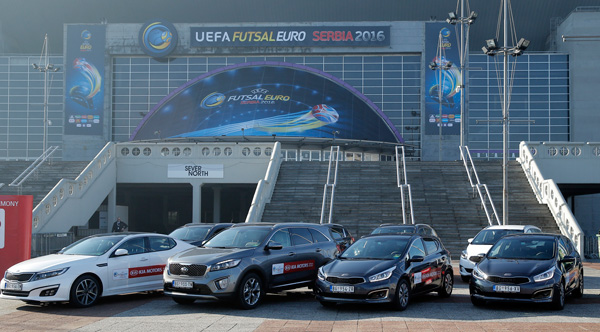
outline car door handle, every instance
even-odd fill
[[[149,259],[145,257],[143,257],[139,259],[141,260],[139,261],[146,261]]]
[[[321,248],[317,248],[316,251],[316,252],[320,252],[323,250]]]
[[[295,252],[290,252],[289,251],[288,256],[294,256],[295,254]]]

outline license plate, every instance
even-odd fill
[[[520,291],[520,286],[515,286],[499,285],[495,285],[494,284],[493,289],[495,292],[514,293],[519,293]]]
[[[193,288],[193,282],[191,281],[184,281],[174,280],[172,283],[173,287],[178,288],[182,288],[189,289]]]
[[[12,290],[21,291],[22,289],[22,284],[20,283],[7,283],[9,282],[5,283],[5,289],[8,290]]]
[[[330,288],[331,292],[336,293],[353,293],[354,291],[354,286],[331,286]]]

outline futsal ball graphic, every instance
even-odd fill
[[[313,117],[322,122],[328,123],[329,124],[337,122],[339,118],[339,114],[334,108],[329,106],[325,104],[319,104],[312,107],[312,112]]]

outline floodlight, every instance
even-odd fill
[[[436,62],[430,62],[429,67],[430,69],[435,70],[439,67],[438,66]]]
[[[499,49],[498,48],[498,41],[494,38],[495,39],[490,39],[486,40],[486,44],[487,48],[491,51]]]
[[[521,51],[526,50],[530,43],[530,41],[523,38],[521,38],[517,44],[515,48]]]

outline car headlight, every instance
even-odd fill
[[[385,280],[389,279],[392,275],[392,274],[396,267],[393,267],[377,274],[373,275],[368,278],[370,282],[376,282]]]
[[[550,279],[553,278],[555,270],[555,269],[554,265],[553,267],[546,271],[533,277],[534,281],[537,282],[545,281]]]
[[[34,275],[31,279],[31,281],[35,281],[49,278],[58,276],[63,274],[70,268],[68,267],[60,269],[49,271],[39,272],[34,274]]]
[[[486,274],[479,269],[477,265],[476,265],[473,270],[472,272],[472,276],[477,279],[484,280],[485,280],[488,278],[487,274]]]
[[[323,271],[322,267],[321,266],[318,270],[318,274],[317,276],[319,280],[325,280],[326,278],[326,276],[324,272]]]
[[[466,249],[465,251],[464,249],[461,253],[461,254],[460,258],[462,259],[466,259],[468,258],[467,253]]]
[[[231,259],[229,260],[223,261],[212,265],[210,268],[210,271],[216,271],[228,269],[233,268],[239,265],[241,261],[240,259]]]

